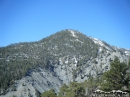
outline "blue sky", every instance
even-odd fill
[[[130,49],[130,0],[0,0],[0,47],[6,46],[13,43],[37,41],[50,35],[53,34],[58,31],[65,29],[73,29],[78,30],[84,34],[88,36],[90,36],[103,40],[112,45],[124,48]]]

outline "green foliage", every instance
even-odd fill
[[[57,97],[55,91],[52,89],[48,91],[46,91],[40,95],[42,96],[40,97]]]
[[[117,57],[116,57],[112,63],[110,65],[110,70],[108,70],[108,71],[104,73],[104,78],[105,80],[101,88],[104,90],[108,91],[113,90],[117,90],[122,89],[123,86],[127,86],[128,88],[129,84],[129,81],[130,77],[128,76],[126,75],[128,75],[127,71],[129,67],[128,66],[126,63],[122,62],[121,63]]]
[[[60,91],[58,97],[86,97],[86,93],[85,88],[82,83],[71,82],[69,86],[68,87],[65,83],[60,89]]]

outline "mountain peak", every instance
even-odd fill
[[[76,38],[78,38],[75,33],[77,32],[74,30],[67,30],[72,34],[70,35]]]

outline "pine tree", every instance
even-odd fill
[[[112,89],[116,90],[120,89],[124,86],[125,86],[127,81],[129,80],[127,78],[126,80],[126,75],[127,67],[126,63],[122,62],[120,62],[120,60],[116,57],[112,63],[110,65],[110,70],[104,73],[105,80],[106,80],[103,85],[102,88],[102,89],[107,90],[112,90]]]

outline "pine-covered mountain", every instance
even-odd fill
[[[91,76],[96,77],[94,76],[99,76],[109,69],[110,65],[116,55],[120,60],[122,62],[128,62],[128,58],[130,57],[130,51],[122,48],[115,47],[110,45],[105,42],[95,38],[89,37],[76,30],[68,29],[66,29],[58,32],[50,36],[39,41],[27,43],[24,43],[12,44],[6,47],[1,47],[0,50],[0,97],[11,97],[15,96],[20,97],[29,97],[31,96],[36,97],[36,93],[39,92],[41,93],[48,90],[53,88],[57,93],[62,84],[68,84],[73,81],[82,82],[86,80]]]

